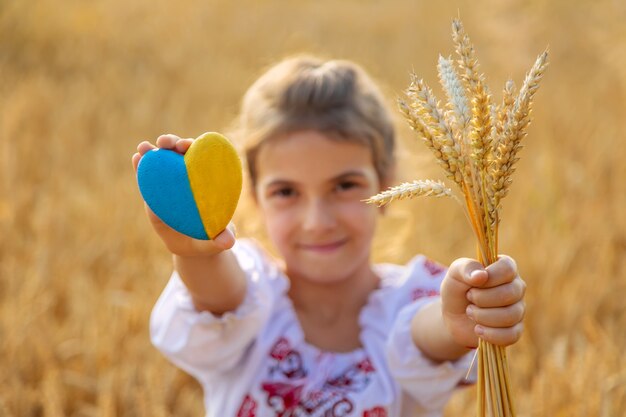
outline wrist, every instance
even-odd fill
[[[442,318],[445,330],[449,338],[449,342],[469,350],[475,349],[478,345],[478,337],[474,331],[475,323],[468,318],[465,314],[456,315],[442,311]]]
[[[212,253],[200,252],[182,252],[182,253],[173,253],[173,261],[175,269],[180,271],[192,268],[196,269],[201,268],[206,270],[210,270],[211,265],[214,265],[219,262],[222,257],[223,252]]]
[[[413,319],[412,326],[413,339],[416,346],[422,353],[430,359],[437,362],[452,361],[461,357],[474,348],[460,343],[453,330],[449,325],[449,320],[444,317],[445,313],[442,308],[441,301],[439,300],[425,306],[417,313]]]

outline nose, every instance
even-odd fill
[[[331,229],[336,226],[336,217],[331,203],[322,198],[315,198],[308,201],[307,203],[302,221],[302,226],[305,231],[321,231]]]

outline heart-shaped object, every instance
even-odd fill
[[[154,213],[166,224],[179,232],[194,238],[205,240],[212,239],[226,228],[234,213],[241,192],[242,180],[242,166],[236,151],[230,142],[223,135],[213,132],[208,132],[197,138],[184,155],[165,149],[158,149],[147,152],[141,159],[137,171],[137,179],[142,197]]]

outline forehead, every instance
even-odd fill
[[[273,139],[262,146],[259,151],[256,162],[259,183],[277,179],[296,181],[322,181],[331,179],[350,171],[357,171],[367,175],[376,175],[371,149],[363,144],[354,141],[335,139],[315,131],[299,131],[282,135]]]

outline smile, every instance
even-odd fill
[[[325,243],[302,244],[298,245],[300,249],[307,251],[319,253],[327,253],[332,252],[343,246],[347,241],[347,239],[343,239],[337,241]]]

